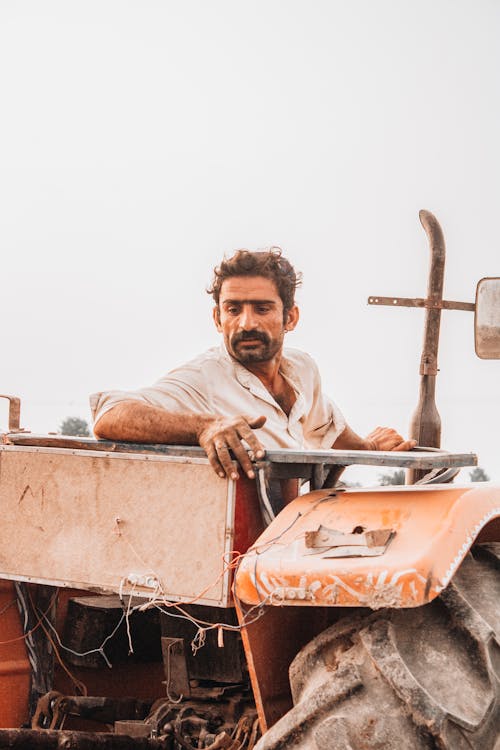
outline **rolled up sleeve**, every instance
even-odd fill
[[[190,373],[190,382],[183,380],[178,376],[168,375],[162,378],[152,386],[132,391],[122,391],[118,390],[98,392],[89,397],[94,426],[101,417],[117,405],[124,402],[131,401],[139,402],[160,408],[172,413],[209,413],[208,399],[197,385],[197,373]]]
[[[311,413],[308,422],[307,428],[304,432],[305,441],[308,446],[321,450],[331,448],[337,439],[342,433],[346,426],[346,421],[341,411],[337,405],[327,397],[323,395],[321,405],[318,404],[317,409]]]

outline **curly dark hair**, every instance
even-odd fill
[[[280,247],[273,246],[267,250],[259,251],[251,251],[244,249],[237,250],[230,258],[224,258],[220,265],[214,268],[214,278],[207,292],[212,295],[217,307],[219,303],[220,295],[222,285],[225,280],[232,277],[243,276],[255,277],[260,276],[267,278],[274,282],[283,304],[284,317],[293,306],[296,288],[301,284],[302,274],[296,271],[288,260],[283,256]]]

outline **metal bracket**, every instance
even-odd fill
[[[183,638],[162,637],[161,640],[164,668],[166,680],[165,682],[167,695],[168,700],[175,703],[180,701],[183,698],[189,698],[191,694],[189,678],[189,673],[185,651],[185,644]]]
[[[366,530],[359,526],[350,533],[346,533],[320,525],[318,529],[305,532],[305,546],[309,549],[313,549],[318,553],[322,553],[324,558],[343,557],[365,557],[378,556],[384,553],[395,532],[391,529]]]
[[[398,306],[433,309],[445,309],[469,311],[475,312],[475,303],[471,303],[454,301],[448,301],[440,299],[420,298],[414,298],[371,296],[368,299],[368,304],[373,305]]]
[[[10,395],[0,394],[0,398],[4,398],[9,401],[8,424],[9,432],[18,432],[22,431],[20,427],[20,421],[21,399],[18,397]]]

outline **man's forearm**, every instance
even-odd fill
[[[335,449],[344,450],[375,450],[373,443],[358,435],[347,425],[344,430],[336,440],[332,447]]]
[[[385,427],[378,427],[374,430],[365,438],[360,437],[347,425],[344,430],[332,446],[334,449],[347,450],[393,451],[408,451],[413,449],[416,445],[416,441],[412,439],[406,440],[398,433],[394,429]]]
[[[204,428],[211,419],[210,415],[196,414],[181,414],[171,413],[159,408],[137,401],[125,401],[115,406],[104,414],[98,421],[94,427],[94,432],[97,437],[112,440],[147,443],[183,444],[192,445],[198,444],[200,431]]]
[[[97,437],[112,440],[145,443],[157,443],[185,445],[200,445],[205,451],[212,467],[220,477],[239,478],[234,463],[234,458],[250,479],[255,477],[254,471],[248,449],[258,459],[264,457],[264,449],[253,431],[263,426],[266,420],[264,416],[251,417],[245,416],[224,417],[219,415],[186,413],[177,414],[137,401],[125,401],[113,407],[98,420],[94,427],[94,432]]]

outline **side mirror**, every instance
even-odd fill
[[[475,333],[475,349],[477,356],[483,359],[500,359],[500,278],[487,277],[480,280],[477,285],[476,294],[474,329]]]

